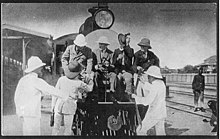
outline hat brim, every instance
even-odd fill
[[[64,71],[65,76],[70,79],[73,79],[77,77],[81,72],[82,71],[75,72],[71,72],[68,67],[67,65],[66,65],[62,67]]]
[[[110,45],[110,43],[108,42],[102,42],[96,41],[97,43]]]
[[[81,44],[77,42],[74,40],[74,44],[78,46],[86,46],[88,44],[85,42],[81,43]]]
[[[162,75],[155,75],[147,73],[146,74],[159,79],[163,79]]]
[[[138,45],[144,47],[148,47],[149,49],[153,48],[149,45],[138,43]]]
[[[40,65],[34,67],[28,68],[23,72],[27,73],[31,72],[41,67],[47,65],[45,63],[41,63]]]

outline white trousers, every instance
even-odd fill
[[[155,126],[156,134],[157,135],[165,136],[166,135],[165,130],[165,124],[164,126],[165,120],[163,119],[160,120],[156,119],[150,119],[142,123],[142,127],[140,130],[140,127],[138,127],[136,133],[137,131],[137,135],[143,135],[141,136],[146,135],[147,135],[147,131],[153,127],[154,126]]]
[[[40,118],[38,117],[24,117],[23,120],[22,125],[23,123],[23,135],[31,136],[33,135],[38,136],[36,135],[41,135],[40,128]]]
[[[54,126],[52,130],[52,135],[73,135],[72,128],[72,126],[74,115],[68,114],[70,115],[65,114],[55,113],[54,118]],[[64,122],[63,120],[64,123],[64,133],[61,133],[61,124],[63,118]]]

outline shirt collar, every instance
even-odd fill
[[[75,52],[79,52],[83,50],[82,49],[84,48],[84,46],[82,47],[75,45]]]
[[[102,50],[100,49],[101,52],[104,53],[106,52],[106,49]]]
[[[120,51],[123,51],[125,49],[123,48],[119,48]]]
[[[34,72],[29,72],[31,73],[27,74],[35,77],[38,77],[38,74]]]

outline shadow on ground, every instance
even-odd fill
[[[170,136],[175,135],[176,136],[180,135],[185,132],[189,130],[188,128],[171,128],[172,125],[167,123],[165,123],[165,131],[167,136]],[[147,134],[150,136],[155,136],[156,134],[155,127],[151,128],[150,130],[148,130]]]

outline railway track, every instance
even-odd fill
[[[206,112],[202,113],[204,112],[194,112],[194,106],[186,104],[173,101],[169,100],[166,100],[167,104],[166,106],[169,108],[184,112],[194,115],[206,118],[211,119],[211,111],[210,109],[206,109]]]
[[[183,91],[173,90],[169,90],[170,93],[173,93],[183,95],[193,96],[195,95],[191,92]],[[217,99],[217,97],[213,95],[210,95],[204,94],[204,97],[208,99]]]

